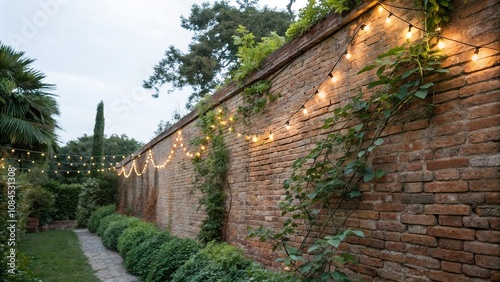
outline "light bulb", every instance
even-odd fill
[[[331,73],[329,73],[329,76],[331,80],[333,83],[337,82],[337,78]]]
[[[443,40],[442,39],[441,37],[438,42],[438,45],[437,45],[439,49],[443,49],[445,48],[445,44]]]
[[[479,47],[476,47],[476,49],[472,57],[472,61],[477,61],[479,57],[478,56],[479,51]]]
[[[368,25],[362,24],[360,28],[362,29],[360,30],[369,31],[370,30],[370,26]]]
[[[385,21],[386,21],[387,24],[391,23],[391,16],[394,14],[390,13],[389,14]]]
[[[286,130],[289,130],[291,127],[289,123],[289,121],[287,121],[285,125]]]
[[[271,132],[269,136],[269,139],[272,140],[274,139],[274,136],[272,132]]]
[[[302,110],[304,114],[307,114],[308,112],[306,108],[304,107],[306,106],[302,106]]]
[[[326,95],[325,92],[321,91],[318,91],[318,97],[321,99],[325,99]]]
[[[409,26],[408,33],[407,31],[406,37],[407,39],[411,39],[412,35],[411,29],[412,27],[411,23]]]
[[[379,4],[378,11],[380,13],[382,13],[384,10],[384,8],[380,5]]]
[[[252,139],[252,140],[254,143],[258,141],[258,138],[255,134]]]
[[[350,53],[346,50],[344,53],[346,58],[349,59],[352,57]]]

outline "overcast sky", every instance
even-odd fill
[[[61,145],[85,134],[92,135],[97,104],[103,99],[105,108],[106,135],[123,134],[145,143],[152,138],[160,120],[169,120],[174,110],[179,108],[185,111],[185,106],[190,89],[169,94],[164,93],[157,99],[151,97],[152,91],[143,89],[142,83],[152,72],[153,66],[159,62],[168,46],[173,45],[183,50],[187,50],[192,34],[180,27],[180,15],[189,16],[192,4],[206,2],[202,0],[18,0],[0,0],[0,41],[20,51],[26,51],[25,55],[36,60],[33,66],[47,75],[45,82],[55,84],[57,88],[52,92],[58,95],[57,99],[61,113],[58,119],[63,130],[58,132]],[[260,0],[260,5],[285,9],[289,0]],[[306,0],[297,0],[293,7],[297,9],[305,6]]]

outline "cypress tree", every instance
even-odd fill
[[[97,111],[95,121],[94,132],[93,136],[92,149],[93,162],[96,163],[95,168],[97,169],[101,168],[102,157],[104,156],[104,129],[105,125],[104,114],[104,105],[102,100],[97,107]]]

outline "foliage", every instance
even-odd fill
[[[308,0],[307,6],[299,10],[298,20],[291,24],[286,32],[286,36],[288,40],[290,40],[296,37],[301,35],[308,30],[315,24],[323,19],[327,15],[332,12],[338,13],[342,13],[350,10],[357,4],[361,3],[361,0]]]
[[[118,240],[122,233],[129,227],[133,224],[139,221],[139,219],[135,217],[130,217],[122,216],[112,221],[105,230],[102,236],[103,244],[105,247],[111,250],[117,251]]]
[[[195,102],[211,92],[218,86],[222,84],[230,72],[238,67],[237,56],[237,47],[233,42],[232,38],[235,34],[234,28],[240,25],[247,26],[254,35],[257,41],[274,31],[278,34],[283,34],[292,20],[292,15],[284,11],[271,10],[267,7],[257,8],[255,1],[239,1],[239,7],[232,6],[226,1],[216,1],[212,4],[206,2],[200,5],[196,4],[192,6],[190,16],[181,18],[183,28],[194,33],[188,52],[184,53],[174,46],[170,46],[166,52],[164,57],[154,68],[154,74],[144,81],[143,86],[148,89],[154,89],[157,97],[162,86],[169,82],[173,86],[171,91],[189,86],[194,90],[189,99],[188,108]]]
[[[119,238],[118,241],[118,250],[124,259],[126,260],[129,254],[136,246],[154,236],[159,232],[156,226],[150,223],[140,221],[125,230]]]
[[[102,237],[104,234],[106,230],[112,222],[124,219],[127,217],[125,216],[117,213],[113,213],[105,217],[101,220],[98,228],[96,233],[97,235]]]
[[[4,146],[7,145],[18,148],[48,152],[51,152],[57,148],[57,137],[56,130],[60,128],[55,118],[59,113],[58,106],[53,94],[46,92],[53,89],[53,85],[44,83],[45,75],[31,66],[35,60],[24,56],[24,52],[15,51],[14,49],[0,42],[0,133],[0,145]]]
[[[409,43],[391,49],[378,57],[374,64],[365,66],[359,73],[375,70],[376,79],[368,84],[369,95],[362,92],[349,103],[334,110],[334,115],[326,119],[322,128],[325,132],[325,137],[306,157],[297,159],[293,165],[293,175],[285,181],[286,200],[279,205],[283,216],[288,216],[281,231],[277,233],[263,228],[252,231],[251,236],[258,236],[262,238],[276,240],[275,248],[280,248],[283,255],[279,260],[292,267],[306,280],[348,279],[338,266],[355,261],[348,252],[338,252],[337,247],[349,235],[363,236],[362,232],[343,229],[341,215],[349,216],[350,212],[338,213],[341,209],[348,209],[345,203],[360,196],[359,184],[384,176],[384,170],[374,170],[369,163],[372,152],[385,141],[381,135],[387,125],[399,118],[398,114],[409,104],[426,98],[433,84],[424,80],[429,75],[448,71],[439,68],[440,60],[444,57],[437,51],[432,49],[427,40],[421,42]],[[305,235],[299,247],[288,242],[301,226],[305,226]],[[332,231],[337,233],[333,236],[325,234]]]
[[[82,250],[77,234],[71,230],[49,230],[43,232],[26,234],[20,241],[18,254],[21,252],[25,253],[31,260],[29,268],[33,273],[41,279],[35,281],[75,281],[96,282],[101,281],[95,276],[94,272]]]
[[[97,106],[93,136],[92,148],[91,155],[94,159],[99,159],[99,161],[103,155],[104,157],[104,130],[105,126],[104,111],[104,105],[102,100]],[[96,163],[95,169],[103,169],[100,161]],[[98,171],[91,171],[94,176],[98,174]]]
[[[233,35],[234,43],[238,48],[237,54],[238,60],[238,68],[236,68],[232,74],[233,78],[237,81],[243,81],[247,76],[260,67],[265,58],[266,58],[285,43],[285,38],[279,35],[275,32],[271,32],[270,37],[262,37],[261,40],[256,43],[254,34],[248,31],[247,27],[240,25],[236,30],[236,35]]]
[[[430,32],[434,32],[437,28],[444,25],[444,24],[449,22],[450,18],[450,14],[453,8],[452,0],[421,0],[423,8],[426,12],[426,18],[425,22],[426,26],[426,30]]]
[[[157,125],[157,129],[155,130],[154,135],[155,137],[159,135],[164,132],[180,120],[183,116],[183,115],[181,112],[180,108],[176,108],[173,113],[171,119],[167,121],[161,120],[159,124]]]
[[[29,208],[29,216],[38,218],[41,226],[51,220],[50,215],[54,207],[55,200],[54,195],[50,192],[38,186],[32,186],[25,191],[25,200]]]
[[[224,143],[223,132],[220,120],[223,120],[225,113],[223,109],[211,109],[210,103],[205,100],[198,104],[199,117],[196,124],[202,133],[202,137],[197,137],[192,140],[192,144],[198,147],[202,146],[206,148],[206,152],[199,156],[193,158],[194,169],[196,173],[197,188],[201,191],[202,195],[199,201],[200,206],[204,206],[207,217],[202,223],[198,237],[201,242],[219,241],[222,240],[222,229],[224,221],[226,196],[224,191],[227,186],[227,175],[229,159],[229,153]]]
[[[199,246],[194,240],[186,238],[181,239],[174,237],[163,245],[160,248],[156,253],[146,279],[147,282],[155,282],[170,281],[173,275],[188,259],[199,251]]]
[[[98,175],[98,178],[88,178],[84,180],[79,198],[76,216],[79,226],[86,226],[88,220],[91,215],[99,206],[103,206],[114,203],[116,202],[116,198],[119,182],[118,176],[113,173],[103,173]]]
[[[109,205],[100,207],[95,210],[91,215],[88,220],[87,226],[89,231],[93,233],[97,232],[98,226],[99,228],[100,223],[103,218],[116,212],[116,206],[115,204],[111,204]]]
[[[16,267],[15,274],[13,274],[6,272],[7,268],[3,267],[7,265],[7,249],[1,242],[0,244],[0,252],[1,256],[0,258],[0,262],[2,266],[0,269],[0,281],[7,282],[43,282],[37,276],[30,268],[32,264],[30,258],[24,253],[20,251],[16,251]]]
[[[243,105],[238,107],[238,113],[242,116],[244,121],[253,114],[257,114],[264,110],[266,106],[270,103],[275,101],[279,98],[279,94],[270,93],[271,83],[268,81],[259,81],[244,89],[243,94]]]
[[[169,241],[173,237],[167,232],[158,232],[152,236],[146,239],[142,242],[131,249],[126,258],[124,262],[126,268],[130,273],[140,277],[144,280],[146,279],[149,271],[149,267],[152,265],[155,257],[155,252],[160,249],[160,247]]]
[[[76,218],[76,214],[78,203],[78,198],[80,194],[82,189],[82,185],[78,184],[60,184],[54,181],[49,182],[51,183],[42,186],[47,190],[53,194],[55,199],[54,206],[50,215],[51,220],[72,220]]]

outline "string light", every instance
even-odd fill
[[[370,30],[370,26],[365,24],[362,24],[360,27],[361,30],[365,31],[369,31]]]
[[[345,50],[344,54],[346,58],[347,59],[349,59],[353,56],[347,51],[349,50]]]
[[[330,72],[328,75],[332,83],[338,82],[337,81],[337,80],[336,76],[332,75],[334,74]]]
[[[287,121],[285,125],[286,130],[289,130],[291,127],[289,121]]]
[[[302,105],[302,110],[304,114],[308,114],[308,111],[304,105]]]
[[[269,138],[271,141],[274,140],[274,136],[272,132],[270,132],[269,137]]]
[[[406,38],[409,39],[411,39],[412,35],[412,31],[411,30],[413,26],[414,25],[410,24],[408,30],[407,35],[406,33]]]
[[[387,24],[391,23],[391,16],[394,14],[390,13],[389,14],[385,21]]]
[[[258,138],[255,134],[252,139],[252,141],[255,142],[253,143],[258,142]]]
[[[477,61],[479,57],[479,55],[478,57],[480,47],[476,47],[475,51],[471,59],[473,60],[471,61]]]
[[[439,36],[437,47],[438,45],[438,48],[442,50],[442,48],[443,50],[446,46],[442,38],[440,37]]]

